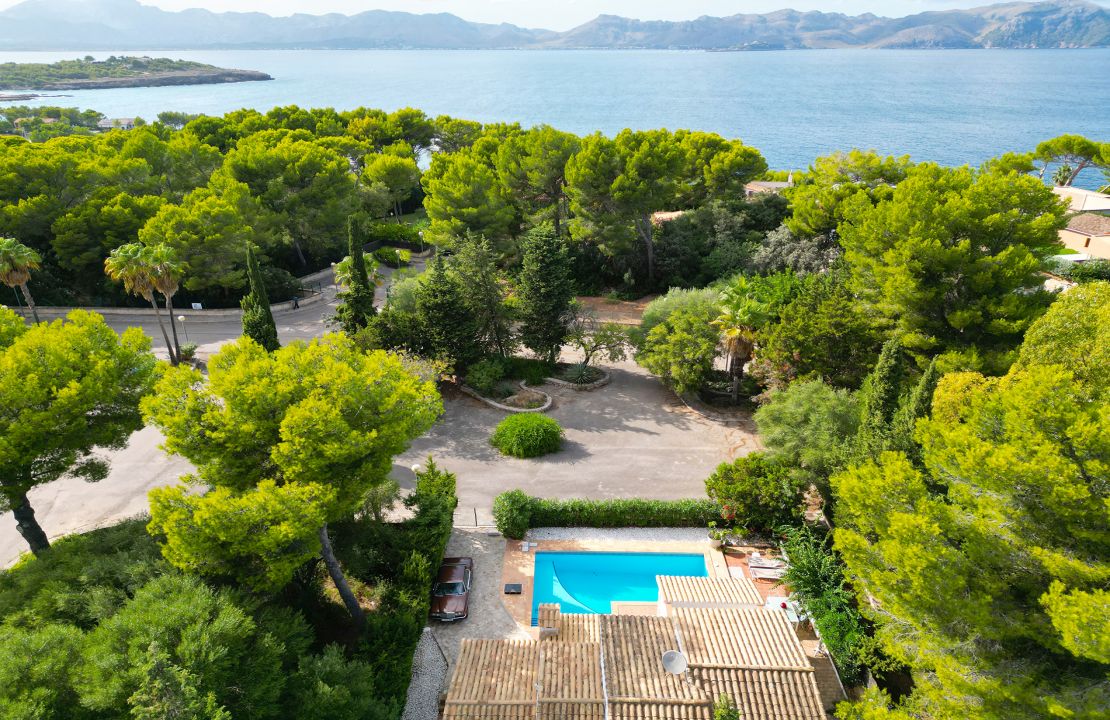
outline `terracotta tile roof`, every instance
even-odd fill
[[[683,643],[683,648],[691,667],[764,668],[810,668],[800,641],[783,613],[759,607],[739,609],[698,609],[680,608],[675,610],[675,621]]]
[[[698,704],[705,701],[705,696],[683,678],[667,673],[659,660],[665,651],[679,648],[672,619],[663,617],[605,615],[601,617],[602,641],[606,670],[606,687],[611,701],[626,702],[657,703],[661,701]]]
[[[817,720],[824,717],[813,669],[808,664],[799,640],[782,614],[760,608],[729,609],[676,608],[674,617],[601,615],[595,616],[560,615],[555,608],[541,608],[540,617],[561,631],[543,642],[480,640],[464,640],[446,702],[444,720],[711,720],[714,701],[723,693],[733,697],[746,720]],[[682,648],[691,665],[685,677],[667,674],[660,661],[664,651]],[[566,638],[589,636],[594,632],[601,642],[583,642]]]
[[[567,642],[600,642],[600,631],[599,616],[591,614],[562,614],[558,604],[541,604],[538,609],[538,625],[541,629],[540,640],[555,640]],[[550,629],[551,633],[544,630]]]
[[[659,599],[675,608],[682,607],[739,607],[750,606],[763,607],[764,601],[754,583],[749,578],[723,578],[668,576],[657,576],[657,582],[660,590]]]
[[[536,718],[566,718],[570,720],[593,720],[605,717],[605,693],[602,681],[600,651],[600,645],[595,642],[552,642],[540,644],[539,696]]]
[[[695,681],[700,685],[715,699],[724,693],[735,700],[743,720],[824,720],[825,715],[813,672],[809,671],[772,669],[762,670],[746,670],[701,668],[690,671]]]
[[[1094,237],[1110,235],[1110,216],[1106,216],[1092,213],[1085,213],[1074,216],[1070,219],[1068,223],[1067,229],[1071,231]]]
[[[458,660],[448,693],[444,716],[445,720],[529,720],[535,717],[536,697],[536,681],[540,645],[529,640],[493,640],[465,639],[462,643]]]

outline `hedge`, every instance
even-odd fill
[[[498,530],[508,538],[519,539],[532,527],[586,527],[609,528],[636,527],[707,527],[708,523],[720,518],[720,507],[709,499],[688,499],[672,501],[637,499],[591,500],[585,499],[553,500],[531,497],[519,489],[499,494],[494,500],[493,513]]]

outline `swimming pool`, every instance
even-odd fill
[[[539,604],[558,603],[563,613],[582,613],[603,614],[610,613],[612,601],[654,602],[658,600],[657,575],[693,576],[704,577],[708,575],[704,556],[699,554],[576,552],[535,552],[535,566],[532,611],[532,624],[537,623]]]

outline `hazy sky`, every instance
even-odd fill
[[[689,19],[704,15],[727,15],[745,12],[765,12],[789,7],[799,10],[819,10],[852,14],[871,12],[886,16],[901,16],[928,10],[967,7],[991,4],[992,0],[140,0],[145,4],[176,10],[192,7],[202,7],[216,11],[260,11],[275,15],[286,15],[299,12],[314,14],[337,12],[350,14],[370,9],[402,10],[412,12],[451,12],[469,20],[485,22],[508,22],[522,26],[564,30],[587,21],[602,13],[645,19]],[[0,9],[16,4],[21,0],[0,0]],[[1098,4],[1110,5],[1110,0],[1097,0]]]

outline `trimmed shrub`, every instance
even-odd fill
[[[499,531],[508,538],[520,539],[530,527],[589,527],[608,528],[631,527],[704,527],[720,515],[720,507],[708,499],[690,499],[670,501],[635,499],[591,500],[585,499],[551,500],[534,498],[517,489],[497,496],[494,503],[494,516]]]
[[[563,431],[557,422],[551,418],[540,414],[530,413],[509,416],[498,425],[490,439],[491,444],[504,454],[520,458],[531,458],[558,451],[562,446]]]
[[[383,247],[376,249],[373,253],[373,257],[379,262],[391,268],[398,268],[410,262],[412,253],[408,250],[391,247]]]
[[[493,505],[493,513],[498,530],[506,537],[516,539],[523,538],[525,533],[531,526],[531,518],[534,507],[539,501],[520,490],[516,489],[499,494],[495,499]]]
[[[419,228],[410,224],[377,222],[370,225],[366,231],[366,239],[368,243],[378,243],[408,247],[415,249],[420,247]]]
[[[515,357],[511,357],[506,360],[507,367],[505,372],[508,377],[525,381],[529,385],[533,386],[543,384],[547,377],[551,376],[555,369],[552,364],[540,359]]]

